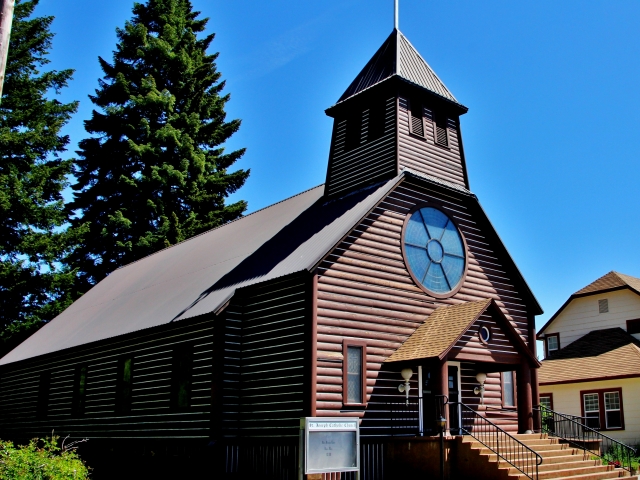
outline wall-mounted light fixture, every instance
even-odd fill
[[[484,395],[485,389],[485,385],[484,385],[487,377],[487,373],[480,372],[476,375],[476,379],[480,385],[479,387],[474,387],[474,392],[476,395],[480,394],[480,404],[483,404]]]
[[[413,372],[411,368],[406,368],[401,370],[401,375],[405,382],[398,386],[398,391],[406,393],[406,404],[408,405],[410,386],[409,381],[412,376]]]

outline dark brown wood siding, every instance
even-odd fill
[[[455,119],[447,118],[448,148],[436,144],[434,134],[434,122],[433,111],[428,108],[423,108],[425,138],[410,134],[410,116],[409,103],[406,98],[399,97],[398,120],[398,159],[399,169],[408,168],[426,174],[435,176],[460,185],[465,186],[465,177],[463,161],[461,157],[460,136]]]
[[[385,123],[384,134],[375,140],[368,141],[369,109],[364,109],[363,113],[360,145],[347,151],[345,149],[346,120],[335,119],[325,192],[329,196],[336,196],[365,185],[396,175],[397,171],[396,152],[396,99],[392,96],[386,101]]]
[[[305,349],[310,319],[310,295],[311,281],[308,274],[276,280],[238,291],[224,313],[225,335],[223,364],[224,368],[222,394],[222,432],[223,436],[256,437],[275,437],[294,436],[298,434],[299,418],[305,415],[305,403],[308,387],[308,360],[309,348]]]
[[[184,321],[134,334],[4,366],[0,372],[0,431],[9,438],[29,438],[51,434],[52,430],[63,436],[101,438],[208,438],[210,433],[213,332],[213,321]],[[183,411],[173,411],[170,404],[173,350],[189,344],[193,350],[191,406]],[[116,415],[115,408],[118,360],[124,357],[132,357],[133,369],[130,413]],[[81,365],[87,367],[85,407],[83,415],[72,417],[72,404],[75,368]],[[45,400],[48,407],[46,418],[36,419],[40,372],[50,372],[50,388]]]
[[[487,378],[485,382],[484,405],[484,409],[480,412],[484,415],[491,421],[510,433],[518,433],[518,423],[516,409],[502,409],[502,394],[501,375],[499,372],[487,373]],[[461,402],[477,408],[480,403],[480,396],[474,393],[474,388],[478,386],[478,382],[475,378],[478,370],[474,364],[466,362],[461,362]]]
[[[474,219],[479,217],[472,210],[470,199],[452,191],[428,189],[417,180],[407,179],[392,192],[350,233],[318,267],[318,345],[317,416],[364,415],[364,411],[345,411],[342,405],[342,344],[345,339],[365,340],[367,344],[367,415],[384,417],[388,411],[387,402],[397,401],[405,397],[396,390],[400,380],[399,368],[382,362],[404,342],[436,307],[492,297],[521,335],[527,336],[527,308],[505,267],[506,260],[497,255],[486,236],[491,226],[479,224]],[[445,299],[432,298],[414,283],[405,266],[401,249],[401,232],[406,215],[415,205],[436,202],[449,215],[455,219],[468,244],[468,269],[466,278],[460,290],[452,297]],[[410,392],[417,396],[417,388]]]
[[[505,334],[503,330],[490,313],[485,312],[463,335],[449,354],[449,358],[454,358],[458,355],[472,355],[478,358],[478,361],[492,361],[492,356],[498,355],[515,364],[520,363],[520,355]],[[479,330],[482,325],[487,326],[491,332],[491,338],[486,344],[481,341],[479,335]]]

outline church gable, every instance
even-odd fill
[[[475,197],[463,187],[436,179],[427,179],[405,172],[399,184],[385,196],[361,222],[317,265],[317,298],[318,358],[340,355],[348,339],[366,341],[367,363],[370,371],[379,372],[383,363],[438,307],[492,298],[524,341],[528,338],[529,318],[538,313],[539,309],[526,285],[519,279],[515,266],[502,245],[493,240],[497,236],[483,215]],[[408,214],[421,205],[434,205],[454,219],[466,243],[467,255],[466,273],[457,293],[445,298],[436,298],[417,285],[408,270],[402,250],[403,227]],[[341,383],[341,368],[321,368],[318,374],[318,415],[330,414],[339,403],[339,394],[335,394],[335,386]]]
[[[519,352],[509,337],[509,333],[505,329],[503,323],[496,318],[496,313],[489,310],[481,315],[462,335],[450,352],[450,358],[457,360],[486,361],[499,361],[502,363],[519,363],[520,359]]]

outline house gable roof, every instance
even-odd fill
[[[420,87],[450,102],[462,106],[404,35],[398,29],[394,30],[339,99],[339,103],[392,77],[396,76],[412,84]]]
[[[612,328],[592,331],[558,351],[542,361],[542,366],[539,371],[539,381],[541,385],[573,383],[621,378],[640,377],[640,342],[621,328]]]
[[[627,289],[640,296],[640,279],[635,277],[619,273],[620,272],[611,271],[573,294],[568,298],[565,302],[543,326],[539,331],[537,335],[543,335],[545,331],[565,308],[576,298],[584,297],[597,294],[606,293],[612,291]]]
[[[522,354],[524,354],[531,363],[537,366],[538,362],[515,329],[492,299],[482,300],[441,307],[435,310],[397,350],[387,358],[385,362],[398,362],[433,358],[444,359],[447,355],[456,345],[465,332],[478,320],[483,313],[490,311],[516,349]]]

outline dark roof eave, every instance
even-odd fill
[[[383,80],[360,91],[351,96],[339,101],[325,110],[326,115],[332,117],[335,110],[340,109],[347,101],[355,98],[377,87],[386,83],[399,82],[407,84],[420,89],[434,96],[440,100],[450,105],[456,109],[460,115],[467,113],[469,108],[457,102],[451,100],[423,86],[410,81],[396,73],[394,73]]]

